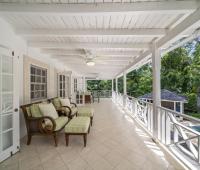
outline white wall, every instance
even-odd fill
[[[0,19],[0,46],[3,46],[8,48],[14,51],[16,57],[19,56],[19,105],[25,104],[24,103],[24,79],[23,81],[24,75],[23,77],[24,69],[23,67],[24,63],[24,56],[27,56],[35,59],[40,61],[49,66],[50,70],[51,77],[49,82],[51,85],[49,89],[48,90],[48,97],[54,97],[57,92],[57,87],[55,70],[59,69],[60,71],[69,70],[63,64],[53,59],[50,59],[49,56],[40,53],[40,50],[33,48],[28,47],[26,41],[24,41],[21,37],[17,36],[12,28],[6,21],[1,18]],[[20,113],[20,136],[23,137],[26,133],[24,118],[22,113]]]

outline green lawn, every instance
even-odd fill
[[[200,113],[187,113],[187,115],[197,118],[199,118],[200,120]]]

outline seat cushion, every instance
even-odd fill
[[[56,128],[55,131],[60,130],[62,128],[64,127],[62,126],[66,126],[65,125],[68,121],[68,117],[60,116],[62,117],[57,117],[59,118],[55,119],[56,124]]]
[[[88,129],[90,125],[90,118],[88,117],[74,117],[65,127],[65,133],[87,133],[88,131]]]
[[[58,109],[62,107],[62,106],[59,98],[54,98],[53,100],[53,104],[57,110]]]
[[[70,111],[69,108],[63,107],[60,109],[65,112],[68,117]],[[71,115],[75,115],[77,112],[77,108],[76,107],[72,107],[71,109],[72,111]]]
[[[84,107],[78,107],[78,114],[76,115],[80,116],[84,116],[93,117],[94,113],[94,109],[93,108],[82,106]]]
[[[56,120],[55,118],[55,124],[56,126],[54,131],[62,130],[60,129],[63,128],[67,123],[69,119],[67,118],[69,117],[65,117],[64,116],[60,117],[59,116]],[[46,121],[42,124],[43,126],[44,127],[45,127],[50,130],[51,130],[53,125],[51,121],[49,120],[44,120]]]
[[[39,104],[39,107],[43,115],[46,116],[52,117],[53,119],[57,119],[58,118],[58,114],[55,108],[52,103],[48,103],[50,104]]]
[[[71,107],[70,100],[67,98],[63,99],[60,99],[61,105],[63,106],[67,106]]]
[[[42,117],[43,115],[43,114],[39,107],[39,104],[33,104],[30,106],[30,110],[32,117]]]
[[[77,107],[73,107],[71,108],[72,112],[72,115],[75,115],[76,114],[78,110]]]
[[[30,107],[26,107],[26,110],[27,114],[30,118],[31,115],[32,117]]]

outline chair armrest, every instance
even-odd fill
[[[77,104],[72,102],[69,104],[75,105],[73,106],[77,107]]]
[[[38,121],[43,117],[28,117],[27,120],[30,121]]]
[[[44,134],[49,134],[53,133],[54,129],[55,131],[56,125],[55,121],[52,117],[46,116],[42,116],[44,117],[37,117],[39,118],[31,117],[27,119],[29,126],[30,129],[31,127],[31,123],[34,126],[38,126],[33,129],[39,129],[40,132]]]
[[[71,118],[72,116],[71,117],[72,112],[71,107],[67,106],[61,106],[68,109],[69,109],[69,113],[68,117]]]
[[[42,133],[49,134],[53,133],[56,128],[56,124],[54,119],[52,117],[46,116],[44,116],[40,119],[39,124],[39,128],[41,132]]]
[[[60,109],[56,109],[56,111],[57,111],[59,116],[64,116],[62,115],[67,116],[66,112],[61,108]]]

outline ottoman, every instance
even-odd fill
[[[84,117],[78,116],[80,117],[74,117],[65,127],[65,132],[66,146],[68,146],[69,138],[70,135],[79,135],[83,136],[84,142],[84,147],[86,146],[87,140],[87,134],[89,133],[90,129],[90,118],[88,117]]]
[[[94,109],[90,107],[84,106],[80,106],[82,107],[78,107],[77,116],[86,117],[90,117],[91,122],[90,120],[90,122],[92,127],[94,113]]]

